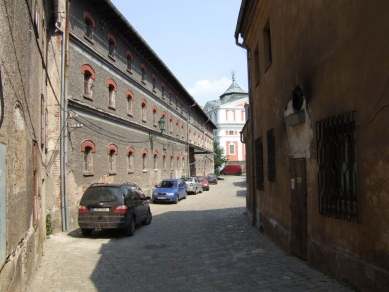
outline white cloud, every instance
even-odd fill
[[[225,77],[220,78],[222,79],[211,81],[207,79],[197,81],[193,87],[189,88],[188,92],[190,93],[199,105],[204,106],[206,102],[219,99],[220,95],[221,95],[228,89],[232,82],[231,80]]]

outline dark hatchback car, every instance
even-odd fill
[[[209,183],[216,184],[218,183],[216,174],[212,173],[211,173],[207,175]]]
[[[150,210],[149,203],[150,197],[144,195],[140,187],[132,183],[114,184],[97,183],[91,185],[84,193],[81,199],[78,214],[78,223],[84,236],[90,236],[94,229],[123,229],[127,235],[132,236],[135,232],[135,224],[149,225],[152,219],[152,215]]]

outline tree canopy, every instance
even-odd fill
[[[215,173],[219,171],[217,170],[228,161],[228,157],[224,155],[224,149],[220,147],[220,143],[215,141],[214,144],[214,154],[215,152],[214,159],[214,163]]]

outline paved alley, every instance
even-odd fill
[[[45,243],[44,252],[40,266],[27,290],[32,292],[53,291],[351,291],[340,283],[309,267],[304,261],[286,254],[250,224],[243,213],[245,209],[245,176],[228,176],[216,185],[211,185],[211,190],[197,195],[192,195],[176,204],[150,204],[154,218],[150,226],[138,226],[134,237],[127,237],[117,231],[94,232],[90,238],[83,237],[79,229],[51,236]]]

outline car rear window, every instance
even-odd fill
[[[82,197],[81,202],[81,204],[84,204],[94,202],[119,202],[120,200],[120,187],[102,186],[100,187],[91,187],[87,189]]]
[[[156,187],[161,188],[176,188],[177,186],[177,182],[171,181],[163,181]]]
[[[190,177],[185,177],[183,178],[182,179],[182,180],[187,181],[191,181],[194,179]]]
[[[205,181],[208,180],[204,177],[199,177],[198,180],[201,181]]]

